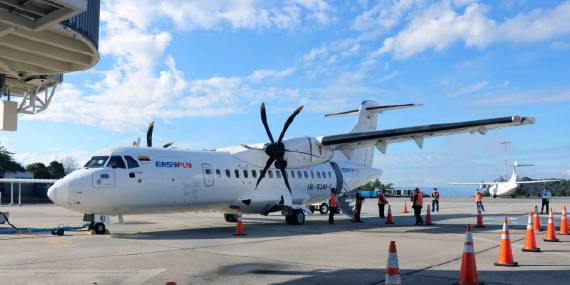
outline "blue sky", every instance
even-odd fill
[[[358,108],[361,100],[374,99],[382,105],[420,103],[426,106],[387,112],[380,116],[378,127],[382,129],[518,115],[536,117],[535,125],[491,131],[485,135],[469,134],[427,139],[422,151],[412,142],[389,145],[387,154],[375,153],[374,166],[385,170],[380,180],[402,186],[444,186],[453,181],[469,182],[494,179],[504,173],[504,149],[500,141],[509,140],[508,162],[535,163],[535,167],[521,169],[519,175],[534,178],[553,177],[570,179],[570,139],[567,116],[570,105],[570,1],[499,0],[495,1],[458,0],[452,1],[339,1],[309,0],[263,1],[259,0],[167,1],[102,0],[101,10],[100,61],[92,70],[66,75],[48,110],[36,115],[19,115],[18,132],[0,134],[0,142],[15,154],[15,158],[22,163],[49,162],[69,154],[82,164],[96,151],[110,146],[129,145],[138,137],[144,137],[148,124],[155,119],[154,145],[174,141],[178,148],[205,149],[268,141],[259,117],[260,104],[266,102],[269,124],[274,134],[278,134],[290,113],[301,105],[305,107],[288,131],[287,136],[320,136],[348,132],[356,117],[321,118],[325,114]]]

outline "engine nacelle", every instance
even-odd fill
[[[328,162],[333,156],[333,152],[324,148],[318,144],[318,140],[314,137],[297,137],[285,139],[282,141],[287,151],[285,153],[284,158],[287,162],[287,169],[309,167],[318,165]]]
[[[487,187],[487,185],[485,184],[480,184],[480,189],[488,188]]]

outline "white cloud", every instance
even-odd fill
[[[306,61],[313,61],[319,57],[326,57],[328,54],[328,49],[323,44],[322,46],[318,48],[314,48],[307,54],[303,56],[303,60]]]
[[[490,8],[480,3],[472,3],[465,8],[462,15],[455,12],[448,1],[434,3],[411,20],[405,29],[393,37],[386,38],[381,47],[372,53],[373,57],[393,52],[396,59],[405,59],[417,53],[430,49],[441,51],[458,42],[463,42],[468,47],[475,47],[482,49],[493,43],[500,42],[525,43],[544,41],[570,33],[570,1],[565,2],[552,9],[536,9],[526,13],[520,13],[512,18],[505,18],[501,24],[487,17]]]
[[[570,102],[570,88],[566,87],[567,88],[555,88],[535,89],[522,91],[516,90],[503,90],[484,94],[478,96],[468,103],[470,105],[480,106],[481,105],[489,106],[496,105],[525,105],[540,104],[553,103]]]
[[[80,166],[86,163],[91,156],[91,154],[84,151],[78,150],[68,150],[70,151],[47,154],[41,154],[28,152],[16,154],[14,156],[14,160],[25,165],[28,165],[34,163],[42,163],[47,166],[50,162],[55,161],[62,161],[64,157],[70,156],[74,158],[79,165]]]
[[[487,81],[483,81],[475,84],[460,88],[454,93],[450,96],[458,96],[474,92],[478,91],[486,87],[487,87],[488,83]]]
[[[570,177],[570,170],[565,170],[567,171],[563,171],[562,174],[567,177]]]
[[[570,48],[570,43],[563,42],[559,42],[557,41],[551,44],[551,46],[553,49],[562,50],[569,50]]]
[[[395,71],[390,74],[386,75],[379,79],[374,82],[383,82],[391,79],[401,74],[401,72],[397,71]]]
[[[268,77],[283,77],[288,75],[292,73],[295,69],[293,68],[289,68],[289,69],[281,71],[265,70],[259,70],[248,76],[247,79],[251,80],[255,82],[259,81]]]

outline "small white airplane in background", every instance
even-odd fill
[[[345,199],[350,190],[382,175],[382,170],[372,168],[374,146],[384,154],[388,144],[412,140],[422,149],[424,138],[467,132],[485,134],[487,130],[531,124],[535,123],[535,118],[514,116],[454,123],[428,125],[376,131],[377,115],[389,110],[420,106],[415,104],[380,106],[373,100],[362,101],[360,109],[324,116],[328,117],[358,114],[357,122],[349,133],[319,137],[308,136],[284,138],[285,132],[302,107],[298,109],[289,117],[278,139],[274,140],[267,123],[265,105],[261,105],[261,118],[270,142],[208,150],[184,150],[173,148],[152,148],[152,124],[147,135],[147,147],[112,147],[97,152],[85,166],[60,180],[49,189],[48,196],[55,203],[68,209],[84,214],[84,221],[92,221],[91,226],[98,233],[104,233],[110,215],[122,215],[211,210],[224,212],[226,221],[235,222],[238,209],[245,213],[266,215],[272,212],[282,212],[288,224],[304,224],[305,212],[312,213],[304,205],[327,200],[332,188],[336,188],[340,208],[346,213],[350,212],[349,200]]]
[[[517,177],[517,172],[516,174],[517,167],[528,166],[535,166],[532,164],[524,165],[518,164],[516,160],[513,165],[506,165],[509,167],[513,167],[513,173],[511,177],[508,181],[504,182],[491,182],[469,183],[448,183],[454,185],[479,185],[481,189],[489,187],[489,192],[493,197],[502,196],[509,196],[513,197],[516,190],[521,184],[534,183],[538,183],[555,182],[561,180],[546,180],[524,181],[516,181]]]

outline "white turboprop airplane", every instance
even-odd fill
[[[517,172],[516,174],[517,167],[528,166],[535,166],[531,164],[525,165],[518,164],[516,160],[513,165],[508,165],[509,167],[513,167],[513,173],[508,181],[504,182],[491,182],[469,183],[448,183],[454,185],[479,185],[480,188],[488,188],[489,192],[493,197],[502,196],[509,196],[514,197],[515,190],[522,184],[532,183],[536,183],[555,182],[561,180],[547,180],[525,181],[516,181],[517,177]]]
[[[374,100],[363,101],[359,109],[325,116],[329,117],[358,114],[357,122],[349,133],[319,137],[300,137],[284,138],[284,134],[302,107],[298,109],[289,117],[277,141],[273,138],[266,121],[265,104],[261,105],[261,118],[270,142],[208,150],[184,150],[172,148],[152,148],[152,124],[147,135],[147,147],[112,147],[97,152],[85,166],[60,180],[49,189],[48,196],[56,204],[84,214],[84,220],[89,221],[97,233],[103,233],[110,215],[121,215],[211,210],[225,213],[226,222],[235,222],[238,209],[243,213],[268,215],[268,213],[281,211],[289,224],[304,224],[305,212],[312,213],[304,205],[327,200],[332,188],[336,188],[341,209],[347,214],[348,203],[345,199],[349,190],[382,175],[382,170],[371,168],[375,146],[384,154],[388,144],[413,140],[422,148],[423,138],[469,132],[485,134],[487,130],[535,123],[535,118],[514,116],[454,123],[428,125],[376,131],[377,116],[385,111],[418,106],[418,104],[379,106]]]

